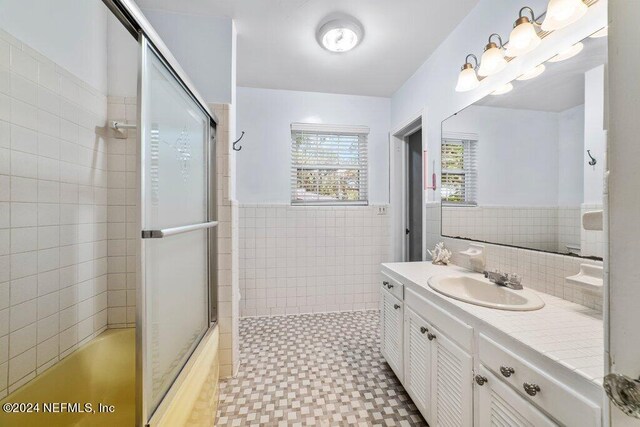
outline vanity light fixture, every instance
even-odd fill
[[[591,38],[597,38],[606,37],[608,34],[608,26],[607,26],[589,36]]]
[[[546,67],[544,64],[539,64],[539,65],[527,72],[518,77],[516,80],[520,81],[524,81],[532,79],[539,76],[540,75],[545,71]]]
[[[362,40],[364,32],[362,27],[354,18],[347,18],[330,20],[319,27],[317,31],[316,37],[319,44],[326,49],[332,52],[343,53],[351,50],[357,46]]]
[[[526,6],[519,10],[519,18],[515,21],[513,30],[511,31],[505,55],[513,58],[527,53],[533,50],[541,43],[541,39],[538,34],[534,25],[539,25],[535,19],[534,11],[530,7]],[[527,16],[523,16],[524,11],[528,11],[531,16],[531,20]]]
[[[565,51],[560,53],[556,55],[547,61],[553,63],[563,61],[570,58],[574,57],[582,51],[584,47],[583,43],[578,42]]]
[[[543,31],[552,31],[561,29],[575,22],[584,16],[588,9],[588,6],[581,0],[550,0],[544,20],[541,26]]]
[[[478,62],[477,58],[474,54],[470,54],[466,56],[464,65],[463,65],[458,77],[457,85],[455,90],[458,92],[466,92],[474,89],[478,87],[480,83],[477,76],[476,71],[478,67]],[[475,67],[470,61],[471,57],[475,62]]]
[[[503,43],[501,37],[495,33],[489,36],[488,42],[482,55],[479,69],[478,70],[478,75],[485,77],[500,72],[506,67],[507,63],[504,57]],[[492,41],[492,37],[496,36],[498,40],[499,45]]]
[[[512,83],[508,83],[503,86],[499,88],[490,94],[496,96],[505,94],[513,90],[513,85]]]

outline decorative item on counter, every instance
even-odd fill
[[[435,265],[448,265],[450,261],[452,254],[449,250],[444,247],[444,242],[441,242],[435,245],[434,251],[428,250],[427,251],[432,258],[432,263]]]

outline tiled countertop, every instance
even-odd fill
[[[414,262],[410,263],[388,263],[382,265],[382,271],[397,279],[406,285],[411,284],[420,288],[421,294],[446,307],[449,303],[487,325],[513,338],[528,347],[597,384],[601,385],[604,374],[604,331],[601,313],[577,304],[540,292],[536,292],[545,303],[544,308],[533,311],[508,311],[482,307],[456,300],[437,293],[428,286],[428,279],[436,275],[457,274],[478,274],[457,266],[436,266],[429,262]]]

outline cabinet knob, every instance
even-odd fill
[[[480,386],[483,386],[488,380],[487,378],[481,375],[476,375],[475,378],[476,383]]]
[[[383,281],[383,286],[388,287],[389,283],[388,281]]]
[[[430,341],[432,341],[432,340],[437,338],[435,334],[430,333],[429,332],[427,336]]]
[[[429,331],[428,330],[426,327],[422,326],[421,328],[420,326],[420,331],[423,335],[424,334]]]
[[[542,391],[541,390],[539,386],[537,384],[533,383],[528,383],[524,382],[523,387],[526,393],[531,396],[536,396],[538,392]]]
[[[399,309],[401,306],[398,304],[394,304],[394,309]]]
[[[500,366],[500,371],[503,376],[508,378],[509,377],[513,374],[515,373],[515,372],[514,368],[510,367]]]
[[[394,286],[393,284],[389,283],[387,283],[387,285],[388,289],[392,289]]]

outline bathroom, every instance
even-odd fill
[[[226,425],[640,426],[640,322],[636,242],[640,240],[638,182],[640,84],[637,79],[640,6],[625,0],[463,0],[452,2],[201,0],[7,0],[0,2],[0,393],[2,426],[173,426]]]

